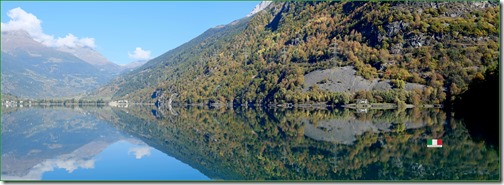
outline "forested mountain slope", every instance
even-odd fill
[[[150,100],[153,90],[161,84],[167,79],[173,79],[181,73],[184,72],[197,62],[201,62],[200,57],[206,50],[216,50],[215,48],[223,45],[223,43],[229,41],[230,35],[234,35],[238,32],[240,32],[245,28],[246,24],[250,18],[245,18],[224,26],[219,26],[208,30],[199,36],[184,44],[155,58],[138,68],[117,78],[91,95],[91,96],[108,97],[114,96],[116,98],[142,96],[148,94]],[[179,71],[180,67],[184,69],[184,71]]]
[[[140,68],[114,81],[99,91],[100,95],[111,95],[115,99],[129,99],[139,102],[150,102],[167,99],[169,94],[175,93],[179,94],[179,101],[185,103],[232,103],[236,104],[301,103],[326,102],[332,104],[346,103],[355,98],[366,98],[373,102],[440,103],[452,99],[467,89],[469,82],[476,76],[480,76],[488,69],[498,68],[499,52],[499,7],[497,2],[297,2],[275,2],[253,16],[222,27],[213,28],[187,43],[152,60]],[[355,74],[369,80],[387,81],[393,90],[355,91],[330,91],[317,87],[329,81],[323,80],[309,87],[304,87],[305,77],[312,72],[329,69],[336,70],[344,66],[351,66],[356,70]],[[404,90],[407,82],[421,84],[423,88]]]

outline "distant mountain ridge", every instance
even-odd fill
[[[121,71],[127,72],[129,70],[133,70],[143,65],[149,61],[147,60],[142,60],[138,61],[134,61],[123,65],[119,65],[121,69]]]
[[[70,53],[88,63],[94,66],[99,70],[108,72],[114,75],[121,71],[121,66],[111,62],[101,54],[97,51],[91,48],[87,47],[86,47],[77,46],[72,48],[68,47],[58,47],[57,50],[65,52]]]
[[[51,98],[63,96],[74,96],[78,94],[92,89],[109,80],[106,75],[98,70],[93,66],[69,53],[63,52],[43,45],[35,41],[24,31],[2,32],[2,54],[1,58],[2,62],[2,92],[12,94],[20,97],[37,98]]]
[[[7,93],[24,98],[53,98],[77,96],[100,86],[112,79],[123,71],[133,69],[142,65],[143,63],[134,62],[126,66],[120,66],[111,62],[97,51],[91,48],[78,46],[74,47],[48,47],[36,41],[25,31],[21,30],[2,32],[1,38],[2,48],[2,93]]]
[[[135,61],[128,63],[124,65],[119,65],[114,63],[110,61],[97,51],[91,48],[87,47],[76,46],[71,48],[69,47],[60,47],[56,48],[57,50],[73,54],[73,55],[94,66],[99,70],[108,73],[112,76],[115,76],[123,72],[134,69],[141,66],[148,61]]]

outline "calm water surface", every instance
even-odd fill
[[[292,180],[498,180],[500,176],[500,165],[498,149],[481,138],[474,137],[462,121],[452,118],[450,114],[436,109],[380,110],[370,110],[366,113],[358,113],[353,110],[282,109],[270,110],[237,108],[233,109],[184,108],[169,110],[161,110],[150,107],[116,108],[105,107],[59,108],[4,108],[2,115],[2,180]],[[443,139],[443,148],[426,148],[427,139]]]

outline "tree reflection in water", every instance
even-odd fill
[[[188,164],[214,179],[251,180],[498,180],[500,165],[498,153],[495,149],[490,148],[481,141],[473,141],[462,123],[438,109],[408,109],[403,111],[381,110],[370,110],[366,113],[359,113],[346,109],[323,110],[311,109],[277,109],[273,110],[234,108],[211,109],[192,107],[175,110],[179,115],[172,115],[167,111],[138,108],[126,110],[113,109],[119,120],[114,122],[115,126],[141,139],[146,143]],[[443,139],[443,148],[426,148],[426,139]]]

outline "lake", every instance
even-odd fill
[[[498,147],[488,144],[485,138],[478,137],[466,127],[464,121],[453,118],[451,114],[437,109],[376,110],[358,111],[350,109],[321,109],[313,108],[275,109],[229,108],[202,108],[194,107],[165,110],[149,107],[112,108],[108,107],[26,107],[22,108],[2,108],[2,180],[109,180],[172,181],[245,180],[328,180],[332,181],[365,180],[483,180],[499,181],[500,177],[500,159]],[[426,147],[429,139],[442,139],[442,147],[434,148]]]

